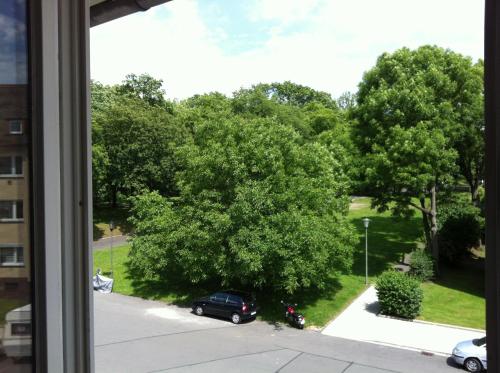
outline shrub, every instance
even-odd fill
[[[477,245],[481,236],[481,231],[484,219],[480,215],[479,209],[467,203],[461,202],[445,205],[440,209],[439,229],[438,235],[440,251],[440,259],[451,263],[455,263],[464,257],[469,251],[469,250]]]
[[[419,281],[403,273],[391,270],[383,273],[377,280],[376,287],[380,308],[380,312],[385,315],[395,316],[413,320],[420,312],[423,294]]]
[[[421,281],[426,281],[431,279],[434,275],[434,263],[431,256],[425,251],[420,249],[413,252],[411,257],[410,266],[411,267],[410,272],[411,275]]]

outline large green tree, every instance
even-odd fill
[[[174,179],[177,168],[175,149],[186,140],[186,131],[162,108],[152,106],[137,98],[120,97],[120,99],[115,101],[106,112],[105,123],[102,128],[103,143],[108,157],[108,175],[113,205],[116,205],[116,197],[118,192],[126,196],[132,196],[147,190],[157,190],[163,195],[171,196],[177,193]]]
[[[160,278],[168,273],[181,273],[183,277],[194,283],[215,279],[223,285],[280,289],[291,293],[301,288],[322,287],[332,273],[348,270],[352,264],[353,232],[346,219],[349,198],[347,194],[348,182],[341,164],[332,152],[318,143],[305,143],[297,131],[273,118],[246,118],[226,115],[200,123],[194,129],[193,143],[183,146],[179,152],[183,168],[177,175],[180,197],[171,202],[157,194],[148,194],[138,197],[134,205],[132,221],[136,227],[136,236],[132,243],[131,259],[133,266],[147,278]]]
[[[152,106],[156,106],[165,107],[166,103],[165,97],[165,91],[163,88],[163,82],[161,79],[157,79],[148,74],[128,74],[123,82],[117,87],[119,92],[124,95],[139,98]]]
[[[466,125],[477,126],[477,114],[482,91],[479,76],[471,59],[448,50],[433,46],[424,46],[414,50],[403,48],[391,54],[386,53],[379,57],[375,67],[365,73],[357,95],[357,105],[353,111],[358,122],[356,139],[360,148],[367,156],[367,180],[375,196],[374,205],[382,209],[390,208],[396,213],[411,213],[411,207],[421,211],[428,244],[437,259],[439,249],[437,242],[438,196],[449,190],[459,169],[457,165],[464,150],[460,148],[459,141],[464,135]]]
[[[454,146],[458,153],[458,163],[461,175],[466,181],[469,187],[473,204],[478,208],[480,204],[480,196],[479,191],[485,176],[485,134],[484,111],[484,88],[483,79],[484,69],[483,62],[480,61],[473,65],[465,64],[463,73],[465,81],[462,88],[462,95],[467,98],[457,103],[460,114],[460,119],[458,128],[454,138]]]

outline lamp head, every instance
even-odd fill
[[[111,220],[109,224],[109,227],[112,232],[115,228],[115,224],[113,220]]]
[[[363,223],[365,228],[368,228],[369,227],[370,219],[369,219],[365,217],[365,218],[362,219]]]

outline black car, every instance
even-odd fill
[[[250,294],[238,291],[231,291],[220,291],[208,296],[203,297],[193,302],[192,308],[194,313],[199,316],[205,314],[229,318],[235,325],[245,320],[255,317],[257,312],[257,306],[254,298]]]

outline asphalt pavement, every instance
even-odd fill
[[[112,241],[111,243],[111,237],[102,238],[98,240],[93,242],[93,246],[92,244],[94,250],[109,249],[112,243],[113,247],[115,247],[120,246],[126,243],[129,237],[126,235],[119,235],[117,236],[113,236]]]
[[[402,372],[406,373],[441,372],[461,372],[448,357],[428,356],[417,352],[323,335],[318,331],[300,330],[280,324],[273,324],[261,321],[252,321],[236,326],[227,321],[204,316],[200,317],[193,315],[190,309],[167,305],[163,303],[115,294],[102,294],[95,292],[95,350],[96,372],[286,372],[375,373]]]

